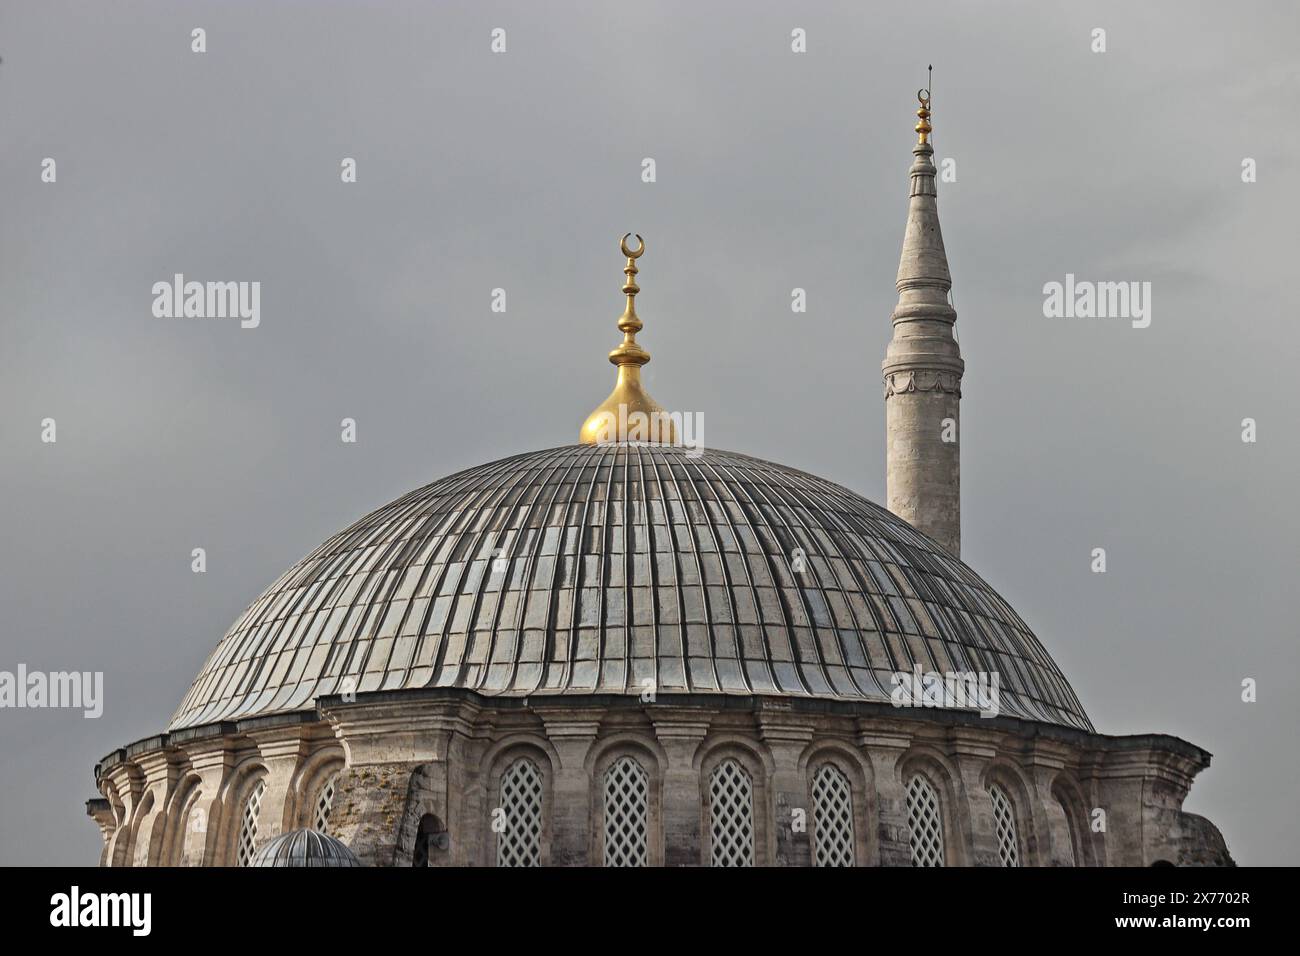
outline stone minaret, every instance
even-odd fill
[[[959,410],[964,363],[953,333],[956,314],[949,301],[951,282],[937,211],[928,89],[918,93],[918,142],[913,150],[908,217],[897,279],[899,299],[892,315],[893,333],[883,364],[887,418],[887,505],[891,511],[944,546],[954,557],[960,554]]]

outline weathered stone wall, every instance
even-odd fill
[[[1222,865],[1232,862],[1222,837],[1209,821],[1180,809],[1194,776],[1209,763],[1209,755],[1176,738],[1159,735],[1115,738],[1006,718],[982,719],[972,714],[784,698],[663,697],[655,704],[624,697],[485,699],[464,690],[362,695],[357,701],[326,700],[318,716],[262,720],[146,740],[109,756],[98,769],[102,796],[86,807],[105,837],[104,865],[234,864],[245,796],[260,780],[265,786],[257,841],[309,824],[318,787],[347,760],[336,786],[329,827],[366,865],[411,866],[424,819],[447,844],[430,856],[431,864],[494,865],[498,837],[491,824],[505,766],[522,754],[540,766],[544,783],[541,863],[560,866],[602,865],[604,771],[623,754],[633,755],[649,775],[649,862],[653,865],[706,865],[709,861],[709,774],[724,760],[735,760],[753,779],[755,863],[806,867],[814,860],[811,781],[828,761],[851,783],[854,858],[858,865],[910,865],[906,782],[914,772],[924,774],[941,796],[946,865],[999,865],[990,786],[996,783],[1012,800],[1024,865]]]

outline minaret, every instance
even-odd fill
[[[627,260],[623,271],[626,277],[622,290],[626,298],[625,308],[618,320],[617,327],[624,335],[623,341],[609,353],[608,359],[618,369],[615,387],[609,397],[588,416],[581,428],[579,442],[585,444],[596,444],[626,441],[648,441],[672,445],[676,440],[676,428],[667,412],[652,399],[643,387],[640,378],[640,368],[650,361],[650,355],[636,340],[636,334],[642,330],[643,324],[636,311],[635,298],[640,290],[635,278],[639,271],[635,262],[645,251],[644,239],[638,234],[638,248],[634,251],[629,248],[627,240],[632,234],[628,233],[620,241],[620,250]]]
[[[953,332],[957,314],[948,301],[951,282],[937,211],[933,148],[930,142],[930,98],[928,89],[918,92],[918,142],[913,149],[908,217],[897,278],[898,302],[892,314],[893,334],[883,364],[887,418],[887,508],[939,543],[954,556],[960,555],[959,410],[964,363]]]

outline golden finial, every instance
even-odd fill
[[[918,91],[917,96],[920,105],[916,112],[920,120],[914,129],[919,135],[918,143],[922,145],[928,144],[928,137],[932,130],[929,120],[931,113],[930,106],[931,102],[932,64],[928,74],[927,87]]]
[[[625,308],[617,323],[619,330],[624,333],[624,341],[610,353],[609,360],[617,366],[630,365],[642,366],[649,361],[650,356],[635,340],[635,336],[644,326],[636,312],[635,297],[640,291],[635,278],[639,271],[635,262],[645,251],[644,239],[637,233],[638,247],[635,251],[629,249],[627,240],[632,234],[628,233],[620,240],[620,251],[628,258],[623,271],[627,278],[621,290],[626,296]]]
[[[622,290],[626,297],[625,308],[616,325],[624,336],[623,341],[609,353],[608,359],[618,370],[614,390],[607,399],[588,416],[580,431],[580,442],[586,445],[616,441],[647,441],[669,443],[675,442],[675,430],[667,414],[644,390],[640,381],[640,368],[650,361],[651,356],[636,340],[636,334],[642,330],[643,324],[636,311],[635,298],[640,290],[635,278],[639,271],[635,262],[645,252],[645,241],[637,233],[638,247],[634,250],[629,248],[628,240],[632,233],[626,233],[620,241],[620,250],[627,260],[623,271],[626,277]]]

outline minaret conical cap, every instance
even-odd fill
[[[916,112],[919,120],[915,128],[919,139],[913,148],[914,161],[909,171],[910,179],[908,219],[897,277],[898,292],[927,285],[943,293],[945,302],[951,279],[937,209],[936,168],[932,159],[934,151],[930,138],[933,128],[930,123],[931,100],[928,88],[917,93],[919,107]]]

